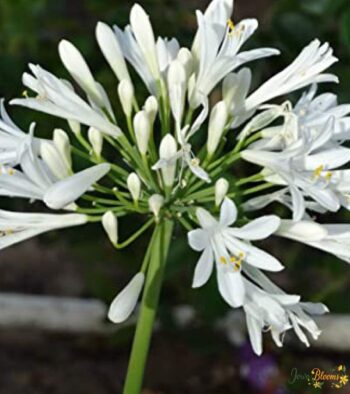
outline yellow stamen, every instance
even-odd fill
[[[237,259],[236,257],[232,256],[230,258],[230,262],[233,263],[235,263]]]
[[[5,234],[8,235],[9,235],[13,234],[13,230],[11,229],[7,229],[9,230],[6,230]]]
[[[28,92],[29,91],[25,90],[22,92],[22,96],[26,98],[30,97],[28,96]]]
[[[331,180],[333,174],[331,173],[333,172],[328,171],[325,176],[326,180],[329,181]]]
[[[8,175],[12,176],[14,173],[15,172],[13,168],[9,168],[8,171]]]
[[[315,169],[313,173],[313,178],[317,179],[318,178],[320,177],[323,170],[324,170],[324,166],[322,165],[321,165]]]
[[[228,34],[231,35],[232,35],[235,29],[235,25],[233,21],[230,19],[227,20],[227,25],[229,29],[229,30]]]
[[[220,257],[220,262],[223,264],[227,264],[227,259],[223,256]]]

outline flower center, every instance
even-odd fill
[[[324,171],[324,167],[325,166],[321,165],[315,169],[313,173],[312,178],[316,180],[322,177],[322,172]],[[333,175],[331,171],[329,171],[325,173],[324,178],[328,183],[331,180],[332,176]]]
[[[11,167],[8,168],[4,167],[0,167],[0,175],[4,174],[5,173],[6,173],[11,176],[14,175],[15,171],[16,170]]]
[[[232,36],[235,29],[235,25],[233,21],[231,20],[233,19],[228,19],[227,22],[228,30],[229,28],[228,33],[231,37]]]
[[[231,268],[232,266],[234,272],[236,272],[240,270],[242,262],[245,256],[246,255],[242,252],[239,252],[238,256],[231,256],[230,255],[229,260],[224,256],[220,256],[220,263],[224,265],[226,265],[231,264]]]

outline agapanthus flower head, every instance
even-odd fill
[[[125,248],[152,227],[153,231],[142,265],[133,278],[114,300],[109,311],[109,319],[119,324],[131,315],[143,291],[140,322],[135,339],[136,345],[142,347],[146,342],[140,342],[141,331],[147,326],[146,335],[150,335],[166,260],[175,224],[187,231],[190,248],[202,253],[194,270],[193,288],[204,286],[215,270],[219,293],[231,308],[243,308],[253,349],[259,355],[262,351],[262,332],[269,331],[278,347],[282,345],[285,332],[293,329],[302,342],[308,345],[307,332],[315,339],[321,333],[310,315],[326,313],[325,305],[300,302],[300,296],[287,294],[272,282],[266,273],[274,272],[275,277],[283,268],[283,263],[255,243],[275,235],[301,242],[350,261],[350,225],[318,224],[309,212],[324,213],[350,208],[350,150],[343,143],[350,138],[350,105],[339,105],[334,94],[326,93],[316,96],[317,83],[338,82],[336,76],[325,72],[337,60],[329,44],[314,40],[303,49],[292,64],[272,77],[251,93],[252,72],[247,66],[249,62],[280,54],[277,49],[261,48],[244,51],[244,45],[259,27],[254,18],[233,23],[233,0],[213,0],[204,13],[196,11],[198,30],[190,47],[186,49],[179,41],[156,36],[149,16],[138,3],[130,11],[130,22],[124,29],[99,22],[96,28],[96,37],[103,56],[116,77],[115,84],[107,89],[97,81],[79,49],[66,39],[59,43],[59,56],[73,81],[63,80],[38,65],[29,64],[30,73],[23,73],[23,83],[29,91],[25,97],[13,99],[10,103],[65,119],[68,125],[64,130],[55,128],[51,139],[39,139],[34,136],[35,122],[31,124],[29,133],[20,130],[9,117],[2,100],[0,126],[0,195],[42,202],[43,207],[55,210],[71,210],[75,213],[43,214],[0,212],[0,249],[49,230],[99,221],[115,249]],[[258,212],[271,203],[283,203],[292,213],[265,215]],[[134,69],[149,91],[149,98],[139,103],[138,85],[131,77],[130,67]],[[125,220],[142,223],[141,228],[122,242]],[[118,120],[107,94],[108,89],[117,91],[122,117]],[[257,172],[242,178],[246,166],[238,167],[241,159],[257,165]],[[300,100],[295,104],[286,97],[289,93],[305,88]],[[78,168],[74,157],[80,157]]]

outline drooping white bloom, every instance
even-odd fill
[[[215,184],[215,204],[217,207],[220,206],[226,195],[229,189],[229,182],[224,178],[220,178]]]
[[[113,245],[116,245],[118,241],[118,220],[114,213],[112,211],[108,211],[104,213],[101,223],[108,237]]]
[[[105,58],[119,81],[126,80],[131,82],[131,80],[125,61],[120,45],[115,34],[111,28],[106,24],[98,21],[96,28],[96,38],[100,48]]]
[[[245,279],[245,284],[247,288],[247,298],[243,308],[245,312],[249,337],[254,351],[258,355],[262,355],[262,332],[270,331],[273,340],[278,347],[282,347],[284,336],[287,330],[293,329],[300,340],[308,347],[309,343],[307,336],[302,329],[306,330],[315,340],[320,336],[321,332],[314,321],[309,315],[320,315],[328,312],[328,308],[324,305],[319,303],[309,303],[299,302],[300,296],[289,295],[285,293],[271,282],[260,272],[256,275],[257,271],[253,266],[250,275],[255,281],[262,285],[262,289],[257,286],[252,282]]]
[[[23,84],[38,94],[36,98],[27,98],[11,100],[11,104],[23,106],[69,120],[73,120],[82,124],[89,126],[94,127],[104,133],[117,137],[123,134],[121,130],[107,119],[103,111],[98,108],[94,108],[89,105],[75,93],[69,82],[62,80],[37,65],[30,64],[29,67],[34,76],[27,73],[23,73]]]
[[[141,193],[141,181],[139,177],[136,173],[130,173],[127,179],[127,183],[128,189],[134,201],[136,202],[139,200]]]
[[[232,200],[226,198],[221,206],[219,222],[209,212],[202,208],[198,208],[196,214],[201,228],[188,232],[188,240],[192,249],[203,252],[196,266],[192,287],[196,288],[204,285],[208,280],[213,270],[215,262],[219,290],[221,295],[226,302],[234,308],[243,305],[246,291],[241,273],[242,267],[247,264],[270,271],[278,271],[284,268],[279,261],[265,252],[253,246],[247,241],[258,240],[266,238],[276,231],[280,223],[280,219],[276,216],[264,216],[254,220],[240,228],[229,227],[237,220],[237,209]]]
[[[193,108],[197,108],[200,104],[202,95],[207,96],[220,81],[229,73],[243,64],[261,58],[279,54],[279,51],[268,48],[264,48],[238,53],[243,45],[255,31],[258,25],[256,19],[247,19],[242,21],[235,26],[230,20],[233,8],[233,1],[223,0],[221,1],[215,1],[211,3],[204,15],[199,11],[197,11],[198,31],[193,47],[193,53],[195,60],[196,67],[195,76],[195,83],[190,94],[190,103]]]
[[[0,250],[45,232],[68,227],[81,225],[87,223],[88,219],[86,215],[80,214],[53,214],[31,213],[12,212],[3,210],[0,210],[0,231],[1,235],[0,240]]]
[[[97,157],[101,157],[101,155],[103,147],[103,137],[102,133],[98,130],[92,127],[90,127],[88,131],[88,138],[93,150],[93,151]]]
[[[144,283],[145,277],[144,273],[140,272],[133,277],[133,278],[128,284],[117,296],[113,301],[110,306],[108,314],[108,318],[114,323],[119,323],[123,322],[128,319],[134,310],[143,287]]]
[[[148,201],[150,211],[154,214],[155,218],[158,219],[160,211],[164,204],[164,200],[165,201],[163,196],[158,194],[155,194],[151,196]]]
[[[96,182],[106,175],[110,169],[110,164],[104,163],[89,168],[79,172],[63,180],[56,183],[47,190],[44,196],[44,201],[49,208],[56,209],[61,209],[78,199],[83,194]]]

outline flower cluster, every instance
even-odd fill
[[[318,224],[312,215],[350,208],[350,171],[344,167],[350,160],[350,149],[343,145],[350,137],[350,105],[338,105],[336,95],[329,93],[316,95],[318,83],[337,82],[337,77],[324,72],[337,60],[328,44],[316,40],[307,45],[290,65],[251,92],[252,74],[246,63],[280,54],[277,49],[263,48],[245,51],[241,49],[259,25],[255,19],[246,19],[236,24],[231,20],[234,0],[213,0],[204,13],[197,11],[198,29],[191,48],[182,47],[175,38],[155,37],[149,17],[140,5],[132,6],[129,23],[124,30],[98,22],[96,29],[96,39],[103,55],[116,77],[120,108],[125,116],[118,120],[104,87],[97,81],[79,50],[66,39],[59,43],[59,56],[73,82],[59,78],[38,65],[29,64],[30,73],[23,73],[24,97],[13,99],[11,103],[67,120],[67,130],[55,129],[51,140],[35,138],[35,122],[26,134],[12,121],[1,102],[0,139],[0,195],[40,201],[48,208],[69,213],[27,213],[0,211],[0,249],[46,231],[100,221],[112,244],[119,249],[127,246],[152,227],[154,231],[140,270],[117,296],[110,307],[109,318],[116,323],[124,321],[132,314],[141,293],[157,282],[171,241],[172,225],[177,224],[187,231],[190,248],[202,253],[194,271],[193,288],[204,286],[215,269],[219,293],[231,308],[244,308],[252,347],[258,355],[262,353],[262,333],[269,330],[277,346],[282,346],[284,333],[292,328],[302,342],[309,346],[306,331],[315,339],[321,334],[312,317],[327,312],[325,305],[301,302],[299,296],[287,294],[270,280],[264,271],[277,272],[283,269],[282,263],[268,253],[253,245],[254,241],[274,236],[292,239],[350,261],[350,226],[345,224]],[[119,242],[119,223],[129,214],[144,217],[142,227],[125,241]],[[130,72],[131,66],[150,93],[144,103],[139,103]],[[239,179],[236,170],[240,159],[258,165],[258,173]],[[284,216],[258,214],[259,210],[272,203],[279,203],[287,207]],[[296,105],[285,99],[285,95],[306,88]],[[76,172],[76,156],[87,166]],[[221,100],[213,102],[211,92],[219,90]],[[76,87],[84,93],[84,98],[76,92]],[[281,97],[280,104],[270,102]]]

